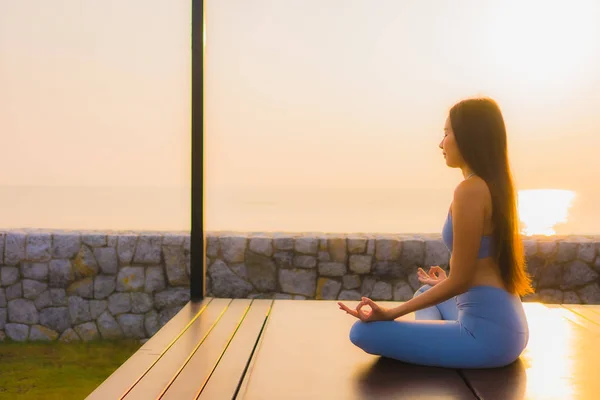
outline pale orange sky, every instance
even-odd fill
[[[461,177],[458,171],[447,169],[438,147],[447,110],[456,100],[475,95],[488,95],[497,99],[504,111],[509,131],[510,154],[519,190],[543,188],[573,190],[585,200],[600,199],[600,189],[596,177],[600,167],[600,114],[600,6],[594,0],[570,2],[540,1],[521,2],[501,0],[444,2],[435,0],[376,1],[336,0],[323,1],[207,0],[206,5],[207,38],[206,51],[207,203],[221,216],[232,210],[218,209],[224,197],[246,192],[248,199],[264,199],[291,186],[308,197],[325,196],[324,189],[363,188],[365,198],[416,189],[451,190]],[[0,0],[0,132],[3,150],[0,160],[0,187],[16,185],[85,186],[187,186],[190,181],[190,5],[188,1],[132,0],[125,1],[59,0],[50,2],[29,0]],[[214,216],[214,227],[230,226]]]
[[[190,99],[189,4],[184,1],[132,0],[123,1],[67,0],[40,1],[36,0],[0,0],[0,129],[4,151],[0,160],[0,185],[119,185],[182,185],[189,183],[190,147]]]
[[[530,11],[531,19],[511,18],[510,13],[522,10],[509,1],[464,2],[416,1],[384,2],[332,1],[325,6],[312,2],[227,1],[210,3],[207,12],[207,75],[209,167],[214,168],[213,181],[225,183],[243,181],[251,185],[279,181],[297,184],[430,187],[455,185],[456,171],[448,171],[437,148],[447,110],[457,99],[480,94],[495,97],[503,108],[509,129],[512,161],[520,187],[557,187],[581,190],[592,184],[595,167],[600,166],[597,156],[600,100],[598,9],[590,2],[576,2],[566,10],[555,6]],[[543,41],[555,39],[558,25],[561,34],[571,37],[548,47]],[[545,32],[536,32],[535,18],[554,18],[541,25]],[[509,29],[523,34],[516,38],[506,33]]]

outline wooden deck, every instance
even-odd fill
[[[221,299],[217,298],[188,304],[137,352],[89,396],[89,400],[125,399],[197,399],[208,400],[231,399],[257,400],[282,399],[500,399],[600,399],[600,306],[578,305],[545,305],[538,303],[525,303],[531,331],[529,346],[517,362],[505,368],[489,370],[456,370],[415,366],[369,355],[354,347],[348,340],[348,331],[355,320],[338,309],[335,301]]]

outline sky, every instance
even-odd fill
[[[461,172],[446,167],[439,147],[448,108],[463,98],[482,95],[498,100],[508,127],[509,152],[518,190],[528,194],[528,204],[552,204],[543,212],[558,221],[571,203],[571,232],[600,232],[600,186],[595,182],[600,163],[596,153],[600,145],[600,4],[594,1],[453,1],[426,0],[384,1],[331,0],[327,1],[207,0],[206,7],[205,79],[207,224],[210,230],[436,230],[441,224]],[[57,194],[69,187],[73,204],[94,202],[92,191],[112,190],[111,223],[116,226],[186,229],[189,220],[190,148],[190,3],[185,1],[143,0],[57,0],[52,2],[0,0],[0,131],[2,147],[0,187],[7,195],[3,206],[22,210],[12,216],[11,225],[34,224],[36,203],[46,212],[43,195],[15,194],[15,186],[55,188]],[[132,209],[118,206],[120,198],[151,203],[148,193],[134,188],[170,189],[174,201],[161,200],[154,210],[131,218]],[[70,224],[94,225],[103,222],[101,205],[93,218],[82,205]],[[62,227],[59,199],[44,224]],[[24,208],[23,196],[36,197]],[[528,207],[529,218],[540,209]],[[531,190],[561,190],[566,192],[535,192]]]

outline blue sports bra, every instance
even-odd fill
[[[452,252],[453,244],[453,229],[451,213],[449,212],[445,223],[443,227],[442,234],[442,238],[447,248]],[[479,259],[488,257],[493,256],[493,236],[489,235],[484,235],[481,239],[479,251],[478,256]]]

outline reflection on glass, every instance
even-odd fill
[[[524,226],[522,233],[526,235],[544,235],[548,236],[556,234],[554,229],[558,223],[566,223],[571,206],[575,197],[575,192],[567,190],[549,189],[539,189],[537,190],[522,190],[518,192],[519,214],[521,220]]]

